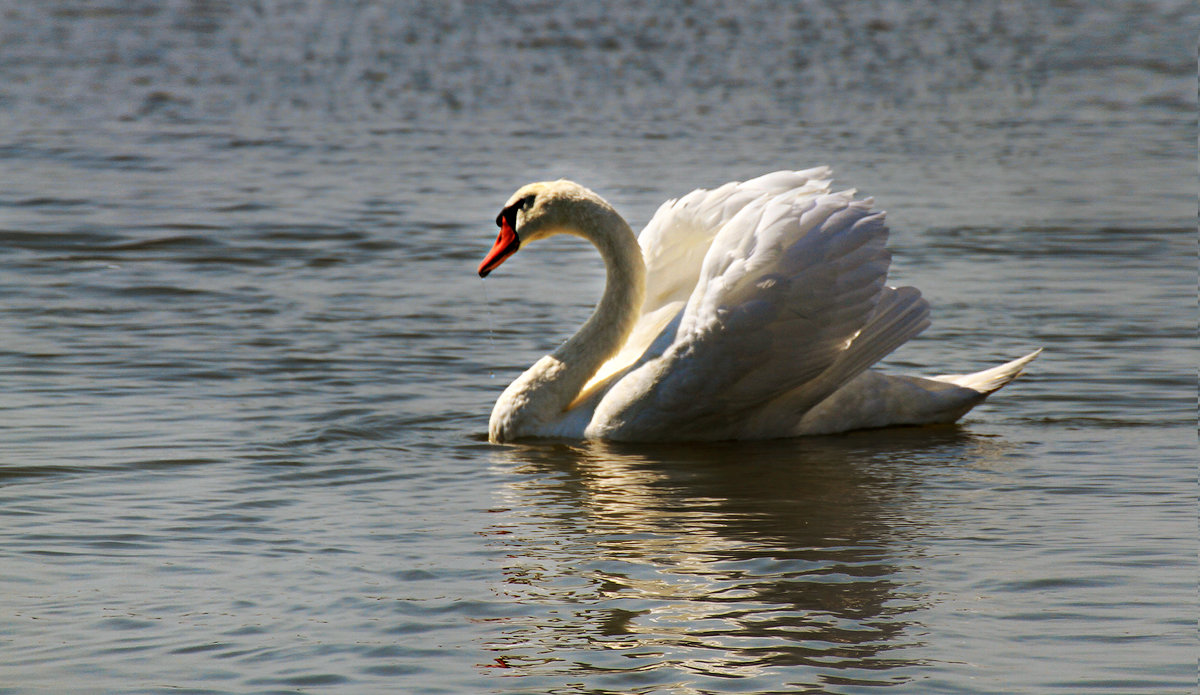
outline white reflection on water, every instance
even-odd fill
[[[489,645],[502,663],[526,676],[563,674],[604,676],[626,685],[644,680],[681,685],[716,677],[763,678],[765,682],[888,684],[908,680],[904,669],[917,663],[903,650],[921,645],[920,612],[931,599],[905,577],[920,550],[911,542],[923,522],[910,513],[910,499],[921,492],[923,465],[988,465],[1005,451],[1006,445],[953,428],[880,432],[800,441],[698,446],[628,447],[602,443],[525,445],[496,450],[492,464],[520,476],[502,492],[505,519],[486,532],[509,552],[500,592],[528,609],[528,616],[506,619],[502,638]]]

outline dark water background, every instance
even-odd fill
[[[813,693],[1194,693],[1196,678],[1196,47],[1200,15],[1193,2],[373,2],[295,2],[0,0],[0,692]],[[889,360],[890,368],[928,374],[973,370],[1046,347],[1030,373],[953,428],[877,432],[788,442],[694,446],[489,446],[483,437],[492,401],[511,377],[575,330],[600,292],[603,270],[590,247],[556,239],[521,254],[482,285],[473,271],[495,234],[491,219],[510,192],[528,180],[566,175],[602,192],[639,227],[666,197],[775,169],[826,164],[890,212],[897,282],[919,285],[934,305],[934,327]]]

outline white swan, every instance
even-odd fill
[[[489,437],[494,443],[529,437],[639,441],[681,441],[778,438],[898,425],[952,422],[1017,376],[1039,352],[976,374],[926,378],[886,375],[867,369],[928,326],[928,305],[916,288],[884,286],[890,259],[883,213],[871,211],[872,200],[854,200],[854,191],[830,192],[831,169],[821,167],[802,171],[782,171],[689,194],[663,204],[638,238],[612,206],[590,190],[567,180],[529,184],[517,190],[497,218],[500,234],[478,271],[484,278],[524,245],[561,232],[580,236],[596,245],[607,266],[606,291],[592,315],[569,341],[534,364],[501,394],[490,417]]]

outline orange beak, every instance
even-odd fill
[[[520,240],[506,216],[502,215],[499,220],[501,228],[498,236],[491,250],[481,263],[478,269],[479,277],[485,277],[493,270],[499,266],[519,249]]]

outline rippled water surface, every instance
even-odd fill
[[[1197,10],[1188,3],[664,3],[91,2],[7,0],[0,13],[0,692],[825,693],[1192,693],[1196,676],[1196,63]],[[973,370],[1045,347],[1031,371],[954,427],[884,431],[783,442],[656,446],[547,443],[493,447],[484,436],[492,402],[509,379],[573,332],[601,291],[602,268],[590,247],[558,238],[523,252],[482,284],[473,271],[491,243],[497,208],[524,181],[566,175],[600,191],[639,228],[668,197],[771,170],[826,163],[890,214],[895,282],[920,286],[934,306],[934,327],[888,360],[887,369],[932,374]]]

